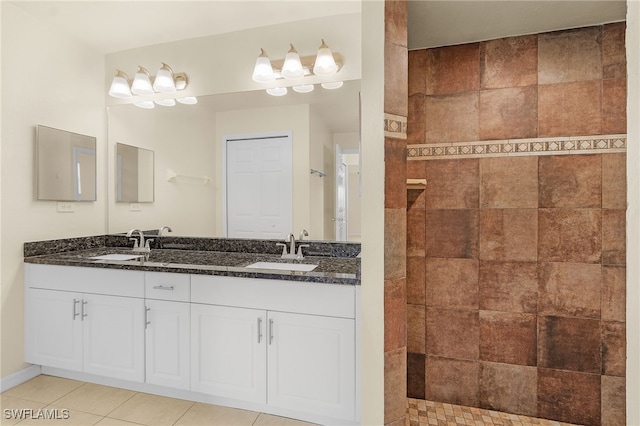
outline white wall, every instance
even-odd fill
[[[627,339],[626,390],[627,424],[632,425],[640,424],[640,362],[640,289],[640,265],[637,261],[640,257],[640,191],[636,183],[640,180],[640,123],[638,119],[640,115],[640,44],[640,3],[636,0],[628,0],[626,41],[627,63],[627,86],[628,90],[627,101],[627,200],[628,204],[627,213],[627,307],[626,311]]]
[[[1,2],[2,12],[2,119],[1,142],[3,154],[1,168],[2,181],[1,242],[1,329],[2,339],[0,376],[4,377],[23,368],[23,287],[22,244],[27,241],[100,234],[105,232],[105,160],[104,57],[94,53],[79,41],[70,38],[27,15],[19,8],[8,2]],[[98,202],[75,203],[75,213],[56,213],[56,202],[36,201],[34,194],[34,142],[36,123],[97,137],[97,150]]]
[[[215,236],[216,213],[216,183],[203,184],[197,180],[178,178],[171,182],[167,182],[167,169],[182,175],[215,177],[216,169],[216,149],[215,114],[207,110],[179,104],[173,107],[157,107],[153,110],[142,109],[131,105],[118,105],[108,107],[109,131],[108,157],[109,233],[124,232],[130,229],[157,229],[165,225],[171,226],[175,235],[210,237]],[[155,198],[153,203],[139,203],[140,211],[130,211],[130,203],[115,203],[115,143],[122,143],[154,151],[154,188]]]

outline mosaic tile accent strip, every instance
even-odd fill
[[[463,406],[452,404],[414,399],[409,398],[408,402],[407,415],[405,421],[405,426],[454,426],[458,425],[471,426],[489,426],[498,425],[505,426],[509,425],[516,426],[571,426],[571,424],[550,420],[536,418],[491,410]]]
[[[385,112],[384,117],[384,131],[385,137],[393,138],[398,139],[407,139],[407,117],[389,114]]]
[[[627,134],[612,135],[578,136],[567,137],[480,141],[434,144],[407,145],[407,160],[425,160],[474,158],[516,156],[528,156],[582,154],[613,153],[626,153],[627,139]]]

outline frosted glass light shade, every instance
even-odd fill
[[[285,57],[284,63],[281,71],[281,75],[286,79],[298,79],[304,76],[304,70],[303,70],[299,54],[298,53],[292,44],[290,49]]]
[[[198,98],[192,96],[188,97],[176,98],[176,101],[182,104],[190,105],[197,104],[197,99]]]
[[[275,75],[270,61],[264,49],[261,49],[261,53],[256,60],[256,62],[252,76],[253,81],[260,82],[269,82],[275,80]]]
[[[304,85],[293,86],[292,88],[295,92],[300,93],[309,93],[313,91],[314,89],[314,85],[310,84],[302,84]]]
[[[148,71],[143,67],[139,65],[139,69],[135,74],[131,89],[132,93],[140,95],[149,95],[154,93],[154,91],[150,79],[150,75]]]
[[[286,87],[277,87],[275,88],[270,88],[266,89],[266,91],[269,95],[276,96],[283,96],[287,94],[287,92],[288,92]]]
[[[322,43],[317,53],[317,54],[313,69],[313,73],[317,75],[329,75],[335,73],[338,69],[337,65],[333,56],[332,52],[322,39]]]
[[[175,106],[176,104],[175,100],[173,99],[162,99],[160,100],[155,100],[154,102],[159,105],[164,106]]]
[[[119,70],[118,70],[112,81],[109,92],[108,92],[110,96],[117,98],[124,99],[132,99],[132,94],[129,86],[128,79],[125,73]]]
[[[321,86],[322,88],[330,90],[337,89],[343,86],[343,81],[338,81],[336,82],[329,82],[321,83]]]
[[[153,101],[141,101],[137,102],[134,102],[134,105],[141,108],[148,109],[153,109],[155,106]]]
[[[162,67],[158,70],[153,86],[154,91],[164,93],[168,93],[175,92],[176,88],[175,83],[173,77],[173,72],[171,68],[166,64],[162,62]]]

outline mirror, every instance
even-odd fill
[[[41,125],[37,125],[36,132],[36,198],[40,200],[61,201],[96,201],[96,138],[67,131]]]
[[[124,144],[116,143],[116,202],[128,202],[132,203],[143,202],[154,202],[154,152],[150,150],[140,148]]]
[[[336,145],[357,155],[359,144],[359,102],[360,80],[346,81],[342,88],[335,90],[322,89],[318,86],[312,93],[303,94],[292,92],[282,97],[274,97],[260,91],[199,96],[197,105],[156,106],[152,111],[130,105],[109,105],[108,110],[108,150],[115,149],[116,142],[144,147],[155,153],[155,196],[153,204],[143,206],[133,215],[130,208],[122,203],[110,203],[108,215],[108,232],[123,232],[131,228],[156,229],[164,225],[171,225],[176,235],[187,236],[218,237],[225,236],[224,190],[225,186],[223,141],[225,137],[280,132],[291,132],[293,136],[293,231],[296,236],[304,229],[308,229],[311,240],[335,240],[335,210],[336,184],[335,173]],[[359,212],[357,186],[359,165],[349,166],[350,186],[356,197],[349,197],[349,208]],[[359,215],[348,214],[347,240],[359,241]],[[110,185],[117,180],[111,175],[108,179]],[[107,158],[115,158],[115,154],[110,152]],[[117,167],[109,165],[109,173]],[[172,179],[173,174],[177,174],[181,178]],[[115,188],[107,193],[116,194]],[[320,171],[322,175],[310,171]]]

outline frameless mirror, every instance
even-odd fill
[[[154,152],[150,150],[140,148],[124,144],[116,143],[116,201],[133,203],[154,201]]]
[[[96,138],[42,125],[37,125],[36,132],[36,198],[40,200],[63,201],[96,201]]]

